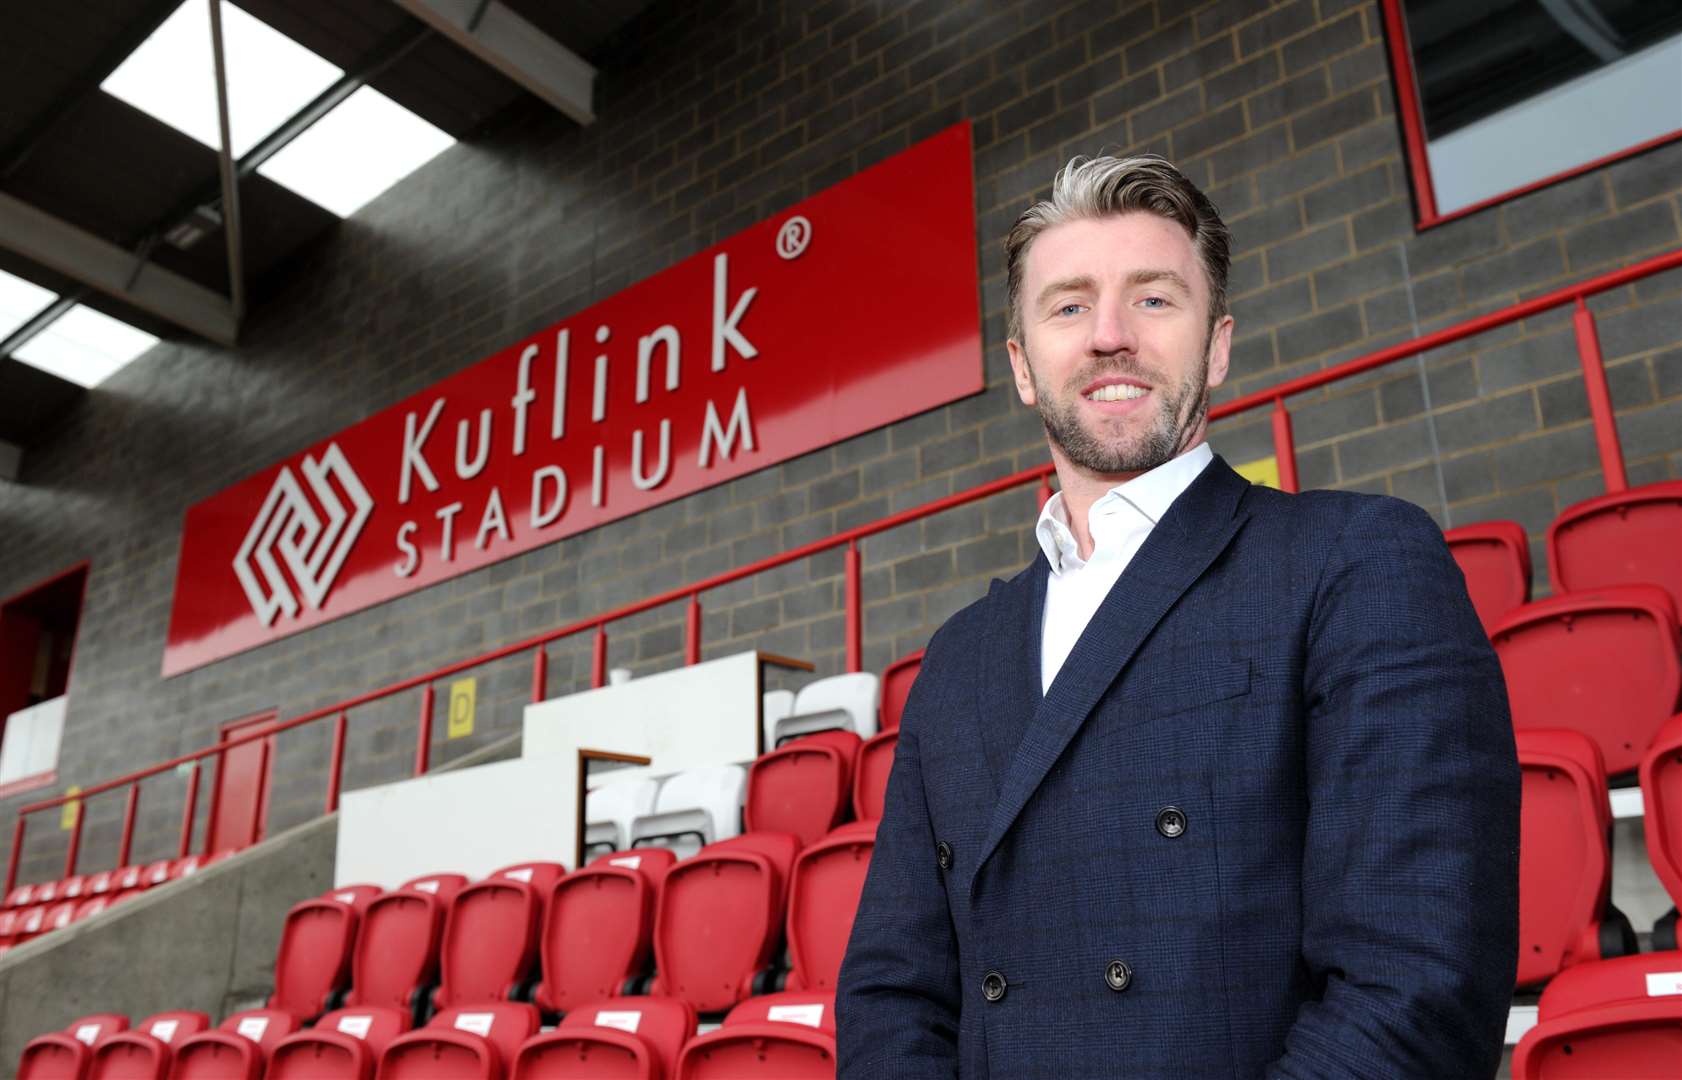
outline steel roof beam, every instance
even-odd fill
[[[581,125],[593,124],[594,67],[497,0],[394,0],[398,5]]]
[[[237,325],[229,299],[167,269],[148,263],[137,274],[135,254],[46,213],[10,195],[0,192],[0,246],[74,279],[98,291],[221,344],[231,346],[236,343]]]

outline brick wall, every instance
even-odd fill
[[[1236,234],[1231,294],[1239,331],[1227,399],[1679,245],[1680,143],[1423,233],[1415,233],[1376,3],[1324,0],[1053,4],[980,1],[656,4],[601,53],[600,122],[582,131],[538,105],[519,105],[481,137],[445,152],[312,249],[252,316],[237,353],[195,343],[165,343],[91,395],[25,461],[22,485],[0,485],[0,596],[85,558],[92,562],[60,771],[61,784],[85,784],[208,743],[220,723],[272,706],[288,716],[1046,460],[1042,431],[1011,391],[1003,343],[1003,232],[1069,154],[1103,149],[1163,151],[1210,191]],[[965,117],[974,124],[988,385],[986,393],[165,682],[158,677],[184,509],[194,501]],[[1558,509],[1601,489],[1567,315],[1559,312],[1293,400],[1304,484],[1388,492],[1420,503],[1447,525],[1511,516],[1537,539]],[[920,645],[944,618],[1032,556],[1033,492],[1025,488],[880,536],[864,544],[865,660],[871,670]],[[1682,476],[1682,275],[1673,273],[1595,300],[1632,483]],[[812,659],[824,673],[843,665],[840,554],[764,574],[704,596],[707,656],[755,646]],[[412,760],[418,692],[353,712],[346,787],[401,778]],[[330,732],[322,725],[281,736],[270,829],[319,811]],[[477,736],[435,746],[440,761],[517,729],[531,670],[517,658],[480,669]],[[633,617],[613,629],[610,662],[646,673],[682,662],[681,608]],[[173,854],[185,781],[169,775],[146,785],[137,860]],[[1216,425],[1212,442],[1234,463],[1271,454],[1266,416],[1251,413]],[[91,803],[83,867],[114,859],[121,797]],[[64,850],[55,815],[34,825],[24,879],[56,875]],[[588,683],[588,640],[550,650],[551,693]]]

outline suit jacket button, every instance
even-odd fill
[[[942,840],[937,843],[937,862],[940,869],[947,872],[953,867],[954,855],[952,847],[948,842]]]
[[[1128,964],[1118,959],[1110,961],[1105,970],[1105,980],[1110,989],[1117,992],[1125,991],[1131,985],[1132,971]]]
[[[1182,810],[1174,806],[1167,806],[1158,811],[1155,821],[1155,826],[1160,835],[1169,839],[1174,839],[1183,835],[1187,827],[1187,819]]]
[[[1007,985],[1005,978],[998,971],[993,971],[986,974],[982,981],[982,993],[985,1000],[990,1003],[995,1003],[999,1001],[1005,996]]]

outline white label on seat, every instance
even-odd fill
[[[455,1018],[454,1029],[463,1030],[484,1037],[489,1037],[494,1021],[494,1013],[462,1013]]]
[[[358,896],[353,892],[346,892],[344,893],[335,894],[335,899],[346,904],[354,904]]]
[[[519,869],[507,872],[504,876],[510,879],[520,881],[526,883],[530,883],[533,875],[533,868],[529,867]]]
[[[338,1031],[359,1039],[365,1039],[371,1027],[372,1017],[368,1015],[342,1016],[338,1022]]]
[[[622,1030],[633,1034],[637,1033],[642,1013],[638,1011],[604,1011],[597,1012],[595,1019],[595,1026]]]
[[[1505,1038],[1506,1045],[1516,1045],[1527,1031],[1535,1027],[1538,1022],[1538,1005],[1514,1005],[1510,1007]]]
[[[435,880],[416,882],[415,890],[431,894],[436,894],[439,890],[439,882]]]
[[[80,1025],[73,1036],[79,1041],[91,1047],[97,1039],[100,1030],[97,1024]]]
[[[1682,995],[1682,971],[1671,972],[1651,973],[1646,975],[1647,994],[1651,997],[1677,995]]]
[[[247,1038],[254,1042],[260,1042],[265,1033],[270,1021],[269,1017],[247,1017],[239,1021],[236,1028],[237,1034]]]
[[[155,1022],[150,1029],[150,1034],[166,1044],[171,1042],[180,1022],[173,1020]]]
[[[610,865],[628,868],[635,870],[640,869],[641,857],[639,856],[616,857],[609,860]]]
[[[1639,787],[1612,790],[1609,794],[1610,805],[1612,816],[1619,819],[1644,817],[1644,802],[1642,792]]]
[[[801,1024],[816,1028],[821,1026],[824,1010],[823,1003],[775,1006],[768,1009],[767,1019],[776,1022],[785,1022]]]

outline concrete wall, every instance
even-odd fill
[[[193,342],[165,343],[87,397],[24,462],[22,484],[0,484],[0,597],[85,558],[92,564],[59,774],[60,785],[89,783],[209,742],[219,723],[273,706],[288,716],[1045,460],[1043,433],[1009,388],[1004,343],[1002,234],[1068,155],[1105,149],[1165,151],[1212,193],[1236,235],[1231,295],[1239,327],[1233,379],[1222,400],[1679,245],[1682,145],[1677,143],[1423,233],[1415,233],[1377,6],[1372,0],[1033,3],[978,0],[670,3],[656,4],[601,51],[600,122],[586,131],[529,102],[404,180],[304,255],[256,306],[237,352]],[[187,505],[964,117],[973,121],[988,387],[986,393],[165,682],[157,676]],[[1446,524],[1516,517],[1537,541],[1558,509],[1601,488],[1567,317],[1559,313],[1296,401],[1303,483],[1390,492],[1420,503]],[[866,542],[865,661],[873,669],[920,645],[946,616],[1032,556],[1033,493],[1022,490]],[[1682,275],[1672,273],[1595,301],[1633,482],[1682,475]],[[742,582],[704,597],[708,657],[756,646],[842,668],[839,553]],[[348,789],[407,775],[419,692],[352,713]],[[330,732],[321,725],[281,737],[271,820],[279,830],[319,811]],[[530,666],[519,658],[480,671],[478,734],[434,749],[438,761],[517,729]],[[610,662],[644,672],[681,663],[682,611],[674,607],[615,627]],[[171,775],[146,785],[137,860],[173,851],[184,782]],[[113,794],[90,804],[83,866],[96,869],[113,859],[123,800]],[[1271,453],[1265,416],[1220,423],[1212,440],[1235,463]],[[64,838],[47,818],[32,827],[24,879],[58,875]],[[555,693],[588,682],[589,642],[553,649],[548,678]]]

